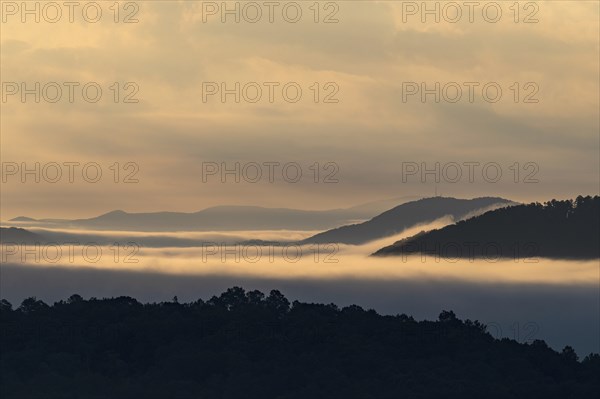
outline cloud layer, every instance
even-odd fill
[[[18,174],[7,176],[2,192],[3,219],[19,215],[67,217],[89,216],[114,209],[133,211],[177,210],[192,211],[217,204],[250,204],[320,209],[354,205],[365,201],[401,195],[433,195],[434,178],[402,180],[402,162],[435,163],[495,162],[502,167],[502,178],[493,184],[479,175],[472,183],[463,178],[455,183],[442,176],[438,188],[446,195],[463,196],[500,195],[521,201],[568,197],[598,191],[598,86],[598,5],[593,2],[536,2],[537,8],[521,8],[517,17],[506,2],[499,2],[503,14],[497,23],[487,22],[483,12],[485,2],[473,12],[472,23],[464,6],[460,23],[447,22],[455,15],[440,2],[440,22],[409,7],[412,2],[344,2],[320,3],[318,18],[308,2],[298,2],[303,17],[296,23],[288,22],[277,8],[271,24],[262,5],[263,18],[257,23],[246,22],[253,14],[241,14],[238,24],[230,14],[223,24],[221,12],[209,14],[208,2],[137,2],[139,10],[121,8],[117,24],[107,2],[101,2],[103,17],[98,23],[88,23],[76,12],[73,24],[63,18],[57,23],[21,21],[19,15],[4,15],[1,40],[3,96],[9,88],[4,84],[25,82],[28,88],[53,82],[78,82],[73,103],[66,100],[66,90],[58,103],[35,102],[30,94],[22,104],[19,94],[8,95],[2,105],[2,162],[28,163],[96,162],[102,166],[103,178],[99,183],[76,182],[34,183],[30,175],[23,184]],[[217,177],[203,183],[202,162],[234,163],[295,162],[302,166],[303,178],[291,184],[278,174],[275,182],[222,182]],[[407,82],[424,83],[428,89],[454,82],[436,103],[433,95],[406,97]],[[240,103],[230,93],[222,103],[220,93],[202,98],[211,82],[231,88],[240,81]],[[92,104],[81,98],[81,86],[94,81],[103,89],[102,99]],[[302,97],[295,104],[285,100],[282,89],[289,82],[302,89]],[[481,90],[489,82],[503,90],[498,102],[486,101]],[[139,166],[138,183],[122,184],[128,161]],[[329,161],[338,165],[337,184],[322,183]],[[527,162],[538,166],[537,183],[523,183]],[[466,82],[477,82],[474,101],[469,102]],[[456,84],[463,89],[461,100],[455,103],[446,100],[455,95]],[[126,24],[121,21],[134,10],[138,23]],[[272,103],[265,82],[277,82]],[[122,102],[137,89],[138,104]],[[257,85],[263,92],[256,104],[247,100],[255,97]],[[110,166],[117,162],[121,173],[116,179]],[[118,103],[114,102],[115,82],[119,83]],[[310,167],[318,161],[319,177]],[[537,23],[523,23],[529,15]],[[323,23],[329,17],[338,23]]]

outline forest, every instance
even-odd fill
[[[276,289],[268,294],[233,287],[218,296],[189,303],[180,303],[176,296],[169,302],[143,304],[130,297],[84,299],[78,294],[50,305],[31,296],[15,308],[6,299],[0,302],[0,388],[1,398],[361,398],[592,398],[600,391],[600,355],[591,353],[581,360],[569,345],[558,353],[541,340],[523,343],[508,339],[494,339],[481,322],[461,319],[450,310],[442,310],[436,321],[419,321],[405,314],[385,315],[354,305],[341,308],[333,304],[291,302]]]
[[[481,215],[438,229],[420,233],[383,248],[374,253],[375,256],[403,256],[417,253],[444,258],[481,258],[493,261],[503,258],[530,259],[544,258],[581,260],[600,258],[600,196],[579,196],[573,200],[552,200],[545,203],[534,203],[507,207],[489,211]]]

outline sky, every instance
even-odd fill
[[[400,196],[500,196],[522,202],[600,193],[599,4],[593,1],[498,2],[481,2],[471,10],[461,2],[428,2],[426,11],[420,2],[380,1],[294,2],[275,2],[272,9],[264,2],[228,2],[224,11],[220,2],[180,1],[94,2],[82,2],[71,11],[60,2],[1,2],[1,159],[2,163],[1,220],[23,215],[34,217],[89,217],[120,208],[130,212],[195,211],[214,205],[254,205],[308,209],[334,209]]]

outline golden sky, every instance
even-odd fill
[[[181,1],[119,2],[116,9],[113,1],[81,2],[73,10],[73,23],[63,2],[1,2],[1,98],[2,221],[20,215],[36,217],[86,217],[116,209],[131,211],[196,211],[212,205],[236,204],[313,209],[341,208],[373,200],[411,195],[430,196],[435,192],[434,176],[410,175],[403,183],[403,164],[447,167],[437,188],[443,195],[460,197],[501,196],[523,202],[599,193],[599,3],[594,1],[550,1],[528,2],[482,2],[471,11],[461,2],[427,2],[429,8],[439,7],[439,20],[420,9],[422,2],[382,1],[321,1],[274,2],[271,18],[265,2],[227,2],[228,10],[239,9],[239,21],[221,9],[221,2]],[[232,168],[240,162],[240,183],[234,182],[235,176],[203,175],[211,166]],[[440,102],[433,96],[407,95],[409,88],[433,88],[440,82]],[[502,96],[495,102],[485,100],[483,87],[501,88]],[[233,95],[207,94],[209,90],[233,89],[240,82],[239,103]],[[98,102],[85,101],[81,88],[87,84],[90,100],[97,86],[103,90]],[[82,178],[83,165],[91,166],[87,178],[102,170],[100,181],[93,184]],[[482,176],[485,163],[501,169],[502,176],[494,183],[494,172]],[[21,169],[34,167],[40,162],[40,181]],[[464,163],[478,162],[471,182]],[[453,183],[455,164],[463,165],[462,178]],[[34,90],[39,81],[40,103],[35,102],[36,93],[23,94],[21,89]],[[461,100],[451,102],[457,86],[463,88]],[[62,178],[53,183],[56,164],[61,165]],[[475,84],[473,101],[469,101],[468,82]],[[69,182],[69,162],[74,167],[73,183]],[[257,164],[263,176],[253,183]],[[35,14],[26,14],[21,6],[25,3]],[[63,93],[55,103],[56,89],[58,85]],[[73,87],[73,102],[68,101],[69,87]],[[293,102],[298,86],[303,95]],[[269,181],[269,162],[272,166],[273,181]],[[103,14],[93,24],[98,8]],[[303,174],[294,183],[298,168]]]

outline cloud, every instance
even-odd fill
[[[35,214],[42,216],[87,216],[116,208],[150,210],[188,210],[226,203],[319,208],[339,207],[402,194],[430,194],[430,185],[397,185],[402,161],[471,161],[475,155],[483,162],[514,163],[538,162],[546,179],[535,185],[446,184],[445,190],[459,196],[500,195],[522,201],[574,196],[597,191],[598,174],[589,172],[598,164],[598,93],[598,8],[592,3],[539,2],[538,24],[514,23],[506,2],[502,20],[492,25],[479,17],[472,23],[421,23],[417,16],[403,23],[402,4],[390,2],[339,2],[338,24],[314,23],[312,11],[303,3],[304,18],[295,25],[279,18],[273,23],[221,23],[218,15],[203,23],[201,2],[141,2],[136,24],[114,24],[109,9],[100,23],[21,23],[14,18],[2,26],[3,81],[26,82],[96,82],[103,88],[103,99],[94,105],[81,100],[22,104],[16,95],[2,105],[2,161],[92,161],[110,165],[116,162],[138,162],[143,178],[136,186],[71,184],[67,186],[6,182],[2,195],[2,211],[6,215]],[[340,167],[340,183],[332,186],[303,184],[243,185],[199,184],[196,172],[203,161],[233,161],[336,162]],[[419,95],[403,102],[403,82],[427,83],[497,82],[503,89],[503,98],[497,103],[484,102],[479,92],[475,103],[421,102]],[[296,82],[304,92],[298,103],[285,102],[280,91],[272,104],[265,94],[259,103],[220,101],[218,95],[203,103],[203,82],[225,82],[229,88],[239,83]],[[527,104],[513,101],[515,81],[519,88],[519,100],[529,93],[527,81],[537,84],[539,103]],[[138,103],[122,103],[126,82],[136,82]],[[328,81],[337,84],[339,103],[323,103]],[[36,198],[58,199],[65,195],[76,203],[40,201]],[[114,82],[119,82],[119,102],[114,104]],[[320,19],[332,11],[321,9]]]

